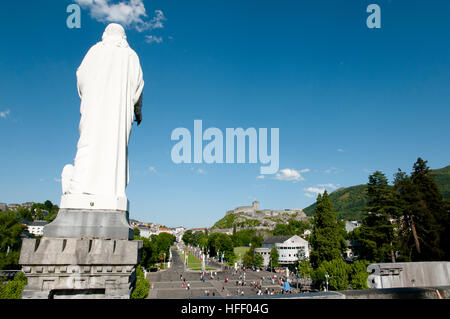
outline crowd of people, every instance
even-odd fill
[[[222,295],[232,296],[230,295],[243,296],[251,291],[258,295],[275,295],[279,294],[292,293],[291,289],[285,289],[284,284],[287,279],[285,276],[279,276],[279,274],[272,274],[260,276],[259,279],[255,280],[254,275],[248,275],[249,273],[258,272],[263,272],[259,269],[254,267],[252,268],[241,267],[239,268],[230,268],[221,273],[221,279],[217,271],[212,271],[214,270],[200,272],[200,281],[204,283],[208,280],[223,281],[221,292]],[[182,289],[190,290],[190,285],[183,276],[183,274],[180,274],[180,280],[182,283]],[[216,291],[210,292],[207,288],[204,291],[204,296],[216,296]],[[234,295],[229,284],[231,278],[237,288]],[[280,288],[274,287],[263,287],[266,286],[277,286]],[[250,276],[251,281],[247,280]]]

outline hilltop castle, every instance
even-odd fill
[[[237,207],[234,209],[226,212],[226,215],[235,214],[241,214],[248,217],[253,218],[275,217],[283,215],[296,215],[301,218],[302,217],[306,218],[306,214],[304,213],[302,209],[293,209],[273,210],[267,209],[259,210],[259,201],[254,201],[251,206],[245,206]]]

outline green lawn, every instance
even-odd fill
[[[236,247],[234,248],[234,252],[238,257],[239,255],[240,254],[242,258],[246,252],[251,248],[249,247]]]
[[[202,270],[202,264],[200,260],[194,255],[190,253],[188,255],[187,268],[191,269],[192,270]],[[206,265],[205,270],[216,270],[216,268],[212,268],[207,266]],[[181,256],[183,261],[184,261],[184,254],[185,253],[181,252]]]

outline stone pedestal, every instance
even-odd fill
[[[21,253],[19,262],[29,282],[22,294],[23,299],[47,298],[94,299],[99,298],[116,299],[129,299],[132,291],[135,287],[136,275],[135,268],[139,262],[141,253],[142,241],[133,241],[133,231],[129,224],[128,211],[104,209],[77,209],[61,208],[55,221],[44,227],[44,233],[42,239],[25,239],[22,244]]]
[[[23,299],[56,299],[60,298],[81,299],[129,299],[136,280],[135,268],[139,261],[143,241],[130,241],[126,239],[114,239],[46,238],[39,239],[27,239],[23,241],[19,263],[22,265],[22,269],[27,277],[28,283],[22,294]]]
[[[126,239],[132,240],[134,236],[133,230],[129,224],[129,213],[126,211],[99,209],[68,209],[60,208],[58,215],[54,221],[44,227],[44,237],[53,238],[73,238]]]

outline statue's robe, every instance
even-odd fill
[[[128,152],[128,144],[133,120],[134,110],[140,108],[141,98],[144,84],[142,71],[138,56],[128,45],[126,39],[110,38],[104,36],[103,40],[92,47],[86,55],[77,71],[78,92],[81,99],[79,132],[80,136],[73,168],[69,164],[63,172],[63,192],[67,194],[81,194],[100,195],[111,199],[126,198],[125,189],[129,181]]]

